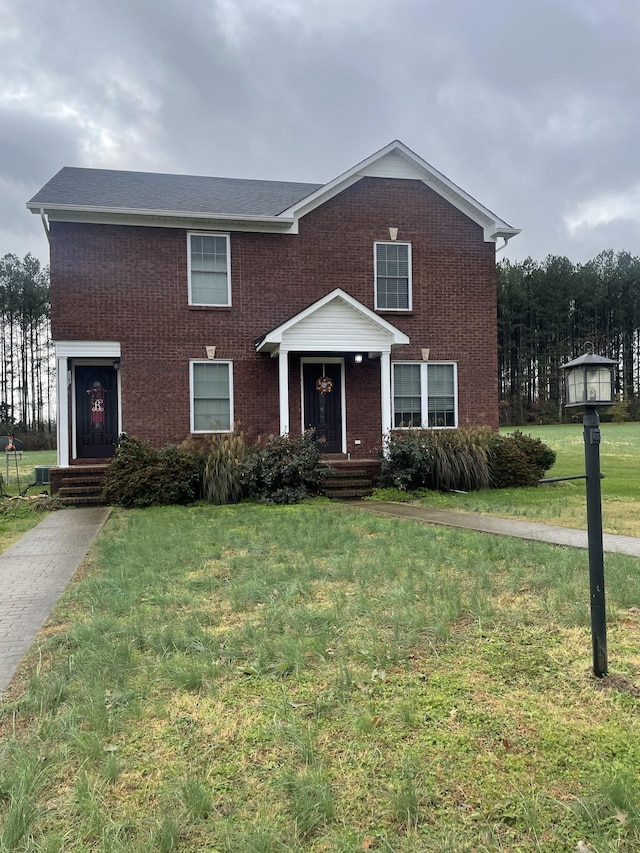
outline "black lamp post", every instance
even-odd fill
[[[584,407],[583,421],[584,433],[588,540],[593,658],[593,671],[595,676],[600,678],[607,674],[608,666],[606,636],[606,617],[602,525],[600,456],[599,451],[601,436],[599,426],[598,406],[610,406],[614,403],[613,394],[613,372],[616,362],[611,359],[593,354],[591,346],[590,351],[564,365],[565,377],[565,407]]]

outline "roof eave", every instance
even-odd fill
[[[506,241],[519,234],[522,229],[516,228],[506,225],[495,223],[493,228],[485,229],[488,238],[494,240],[498,238],[502,238]]]
[[[269,216],[259,215],[216,213],[201,211],[190,211],[108,207],[102,206],[54,204],[40,203],[31,200],[26,206],[32,213],[40,215],[44,213],[49,216],[59,219],[66,213],[94,216],[124,217],[122,218],[138,217],[142,218],[149,217],[173,219],[187,219],[210,220],[214,222],[230,222],[278,225],[285,227],[289,227],[294,224],[294,218],[280,215]]]

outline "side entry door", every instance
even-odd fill
[[[113,366],[75,366],[77,458],[107,458],[114,455],[118,432],[117,372]]]

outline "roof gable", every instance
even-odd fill
[[[507,240],[519,233],[520,229],[514,228],[498,217],[398,140],[396,140],[382,149],[282,212],[282,216],[292,216],[296,219],[308,213],[365,177],[406,179],[411,180],[420,180],[483,228],[485,240],[489,241],[501,237]]]
[[[392,346],[410,343],[409,337],[341,289],[337,288],[266,334],[256,342],[257,352],[270,352],[273,356],[281,350],[291,351],[320,348],[326,351],[339,352],[361,350],[372,352],[390,351]]]

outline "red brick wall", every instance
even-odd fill
[[[234,360],[235,418],[250,434],[278,432],[277,359],[255,353],[254,340],[338,286],[369,307],[374,308],[373,242],[389,239],[389,226],[398,228],[398,240],[412,243],[413,309],[409,315],[383,311],[380,315],[411,336],[411,345],[394,351],[393,359],[420,359],[422,347],[430,348],[430,359],[458,361],[460,423],[485,423],[497,427],[496,302],[494,244],[484,242],[481,228],[419,181],[365,178],[302,219],[298,235],[231,233],[232,308],[188,307],[186,230],[51,222],[52,331],[55,340],[113,340],[121,343],[123,429],[159,445],[184,438],[189,430],[188,359],[206,357],[205,346],[216,345],[218,358]],[[379,363],[346,364],[348,449],[355,455],[367,455],[381,444]],[[299,359],[291,358],[290,394],[292,431],[300,422]]]

